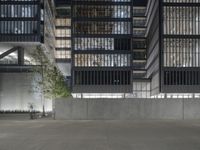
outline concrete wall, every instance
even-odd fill
[[[33,86],[37,86],[33,79],[33,74],[29,73],[0,73],[0,110],[28,110],[28,103],[33,103],[35,107],[35,111],[36,110],[42,111],[42,105],[41,92],[33,90]],[[52,101],[48,100],[46,100],[45,102],[44,100],[46,110],[49,111],[53,110],[52,109]]]
[[[56,119],[79,120],[79,119],[84,120],[123,120],[144,119],[176,119],[180,120],[185,119],[200,119],[200,100],[196,99],[192,100],[193,99],[77,99],[69,98],[67,99],[59,99],[55,100],[55,115]]]

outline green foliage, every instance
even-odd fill
[[[60,71],[55,67],[53,67],[53,70],[52,68],[51,73],[48,73],[48,77],[47,78],[49,84],[50,82],[49,87],[48,89],[51,94],[50,94],[53,98],[66,97],[70,95],[69,89],[68,88],[65,83],[64,78]]]
[[[35,81],[41,86],[39,87],[35,87],[36,90],[42,89],[42,94],[43,92],[44,97],[51,99],[52,98],[57,98],[70,96],[70,91],[68,87],[66,86],[64,78],[62,74],[57,68],[57,67],[50,62],[47,57],[43,52],[41,48],[42,47],[37,47],[37,48],[32,55],[32,56],[37,63],[38,61],[39,66],[33,68],[33,72],[40,75],[42,77],[40,78],[36,78]]]

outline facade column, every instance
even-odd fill
[[[24,65],[24,49],[22,48],[18,48],[18,65]]]

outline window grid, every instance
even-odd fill
[[[87,38],[83,37],[85,38],[75,38],[74,41],[74,50],[130,50],[131,40],[127,38],[96,38]]]
[[[183,71],[164,71],[164,85],[200,85],[200,71],[194,71],[196,70],[192,71],[187,70]]]
[[[171,35],[199,35],[200,33],[200,7],[184,6],[164,6],[164,28],[164,34]]]
[[[55,53],[55,58],[58,59],[71,59],[71,51],[67,50],[69,51],[65,50],[56,50]]]
[[[131,34],[131,23],[129,22],[106,22],[98,21],[100,22],[94,21],[88,21],[86,22],[74,22],[74,31],[75,35],[81,35],[104,34]]]
[[[130,66],[131,62],[130,58],[130,54],[75,54],[75,58],[74,59],[76,68],[77,67],[126,67]]]
[[[164,67],[200,67],[200,39],[192,39],[174,38],[167,38],[165,39],[164,40]]]
[[[124,5],[125,6],[120,5],[116,6],[118,5],[89,5],[85,6],[81,5],[76,5],[74,8],[74,13],[73,13],[75,17],[78,17],[93,18],[93,17],[98,18],[128,18],[132,17],[130,15],[130,6]]]
[[[117,70],[119,71],[74,71],[74,84],[77,85],[128,85],[130,84],[130,80],[131,72],[129,71],[123,71]]]
[[[163,0],[164,2],[171,3],[199,3],[200,1],[198,0]]]

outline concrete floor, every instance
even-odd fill
[[[7,120],[3,121],[1,119],[0,124],[0,150],[200,150],[200,121],[56,121],[52,120],[16,121]]]

